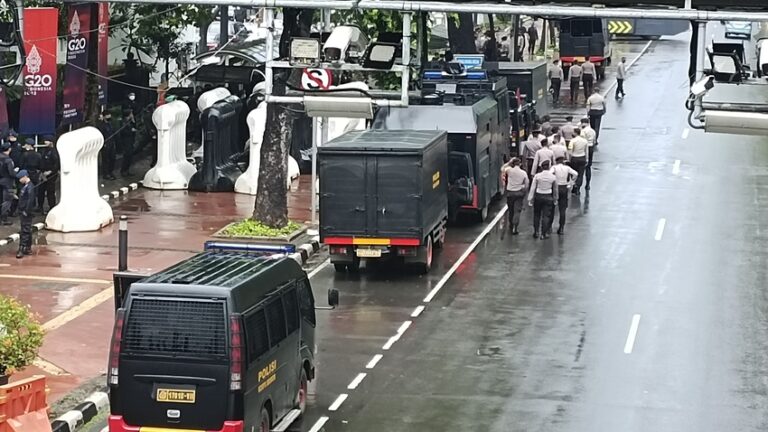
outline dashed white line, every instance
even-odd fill
[[[399,333],[389,338],[388,340],[382,347],[383,350],[389,350],[394,344],[394,343],[398,341],[401,335]]]
[[[310,429],[309,432],[319,432],[328,421],[329,417],[325,416],[321,416]]]
[[[639,326],[641,316],[642,315],[638,314],[633,315],[631,324],[628,336],[625,344],[624,351],[625,354],[630,354],[632,353]]]
[[[349,394],[341,393],[331,405],[328,409],[330,411],[334,411],[338,410],[343,403],[347,398]]]
[[[681,160],[675,160],[672,170],[673,175],[679,175],[680,171],[681,164]]]
[[[413,321],[407,320],[409,321],[404,321],[398,329],[397,334],[400,335],[401,335],[411,326],[412,322]]]
[[[373,358],[367,363],[366,368],[369,369],[373,369],[377,364],[383,357],[383,355],[381,354],[377,354],[373,356]]]
[[[498,223],[505,215],[508,209],[509,208],[505,205],[496,216],[466,250],[423,300],[426,303],[430,302],[453,275],[461,265],[465,261],[478,245]]]
[[[686,139],[688,138],[690,133],[690,129],[686,127],[686,128],[683,129],[681,137],[683,138],[681,139]]]
[[[655,236],[655,240],[658,241],[662,240],[666,223],[666,219],[665,218],[661,218],[658,222]]]
[[[415,318],[417,317],[424,311],[425,307],[424,305],[418,305],[411,314],[410,316],[413,318]]]
[[[358,386],[363,380],[367,375],[366,373],[359,373],[350,383],[347,388],[350,390],[355,390]]]

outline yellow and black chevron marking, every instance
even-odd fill
[[[619,20],[621,21],[608,21],[608,27],[609,33],[614,34],[629,34],[633,32],[633,24],[629,21]]]

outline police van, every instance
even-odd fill
[[[314,353],[315,308],[315,303],[307,275],[296,261],[284,256],[256,255],[210,249],[160,272],[132,283],[117,311],[110,351],[108,373],[111,413],[108,426],[111,432],[172,431],[241,432],[283,430],[305,410],[308,382],[315,378]],[[332,309],[338,304],[338,291],[329,290],[328,299]]]

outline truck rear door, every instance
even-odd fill
[[[322,157],[321,164],[321,183],[320,218],[322,233],[329,236],[344,236],[361,235],[367,232],[368,221],[366,215],[368,208],[367,188],[369,156],[355,155],[350,156],[329,154]]]
[[[422,177],[419,160],[415,157],[403,156],[378,156],[376,165],[375,176],[376,192],[375,201],[374,225],[378,231],[374,234],[383,237],[396,236],[421,236],[422,204],[422,186],[420,182],[425,181]]]

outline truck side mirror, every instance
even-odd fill
[[[328,304],[333,308],[337,307],[339,304],[339,291],[336,289],[332,288],[328,290]]]

